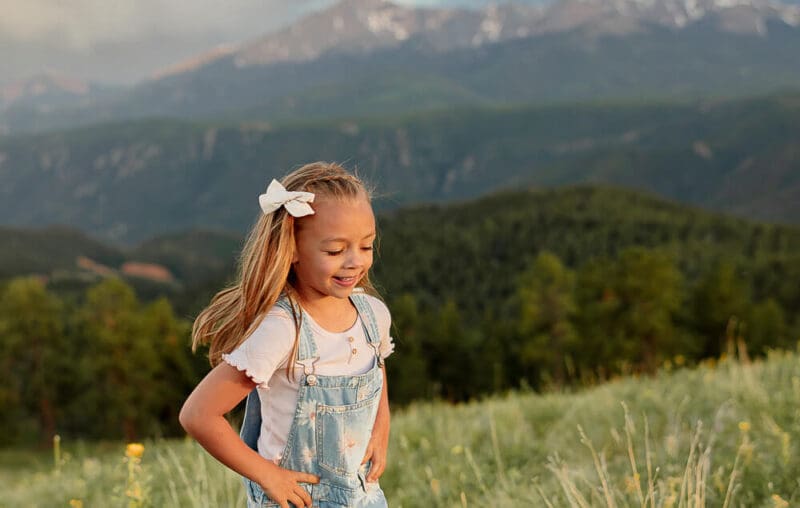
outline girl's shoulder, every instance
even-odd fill
[[[244,372],[262,388],[267,388],[269,380],[275,371],[287,362],[294,343],[296,331],[295,325],[291,316],[286,310],[278,306],[274,306],[267,311],[259,315],[251,326],[255,326],[241,343],[230,353],[222,355],[223,361]]]
[[[255,349],[267,348],[290,349],[293,343],[296,330],[296,326],[293,318],[290,312],[285,308],[278,305],[275,305],[260,316],[257,325],[247,337],[243,344],[247,344]]]

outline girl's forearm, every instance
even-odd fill
[[[204,416],[184,417],[181,422],[188,433],[210,454],[227,467],[259,484],[264,486],[264,481],[273,471],[278,466],[264,458],[245,444],[223,416]]]
[[[253,388],[255,384],[242,372],[222,361],[210,371],[187,398],[179,414],[179,421],[189,435],[195,438],[209,453],[226,466],[240,474],[262,485],[264,478],[270,471],[270,467],[277,468],[275,464],[269,462],[245,444],[223,416],[232,410]]]

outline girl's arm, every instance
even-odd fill
[[[385,470],[388,447],[390,426],[390,413],[388,399],[388,389],[385,366],[382,367],[384,381],[381,396],[371,437],[362,464],[371,459],[371,467],[366,479],[369,482],[374,482],[378,480]]]
[[[222,361],[209,372],[188,397],[181,410],[179,420],[184,429],[204,447],[215,458],[234,471],[258,483],[270,498],[280,503],[281,507],[288,507],[287,501],[297,506],[311,506],[311,499],[308,493],[299,483],[318,483],[318,477],[311,474],[287,470],[264,458],[245,444],[223,416],[229,412],[255,387],[255,383],[244,373]]]

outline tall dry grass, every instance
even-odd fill
[[[783,508],[800,505],[800,449],[800,355],[773,351],[765,361],[722,360],[648,377],[628,377],[577,393],[511,393],[457,406],[434,402],[414,404],[394,414],[388,469],[381,481],[392,508],[425,506],[444,507],[638,507],[642,508],[755,507]],[[160,506],[192,507],[243,506],[243,492],[238,477],[214,461],[191,440],[146,441],[135,464],[125,444],[109,443],[92,444],[60,442],[55,454],[13,450],[0,451],[0,507],[55,506]]]

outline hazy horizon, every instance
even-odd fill
[[[0,20],[0,84],[7,84],[47,72],[51,72],[101,84],[117,85],[132,84],[147,78],[156,72],[224,44],[240,43],[280,29],[306,14],[333,4],[338,0],[232,0],[223,4],[207,0],[147,0],[135,3],[113,4],[96,0],[76,0],[66,5],[56,0],[31,0],[23,4],[10,0],[0,0],[0,8],[5,14]],[[432,6],[439,5],[473,7],[493,3],[488,0],[391,0],[399,4]],[[528,4],[533,0],[517,0]]]

